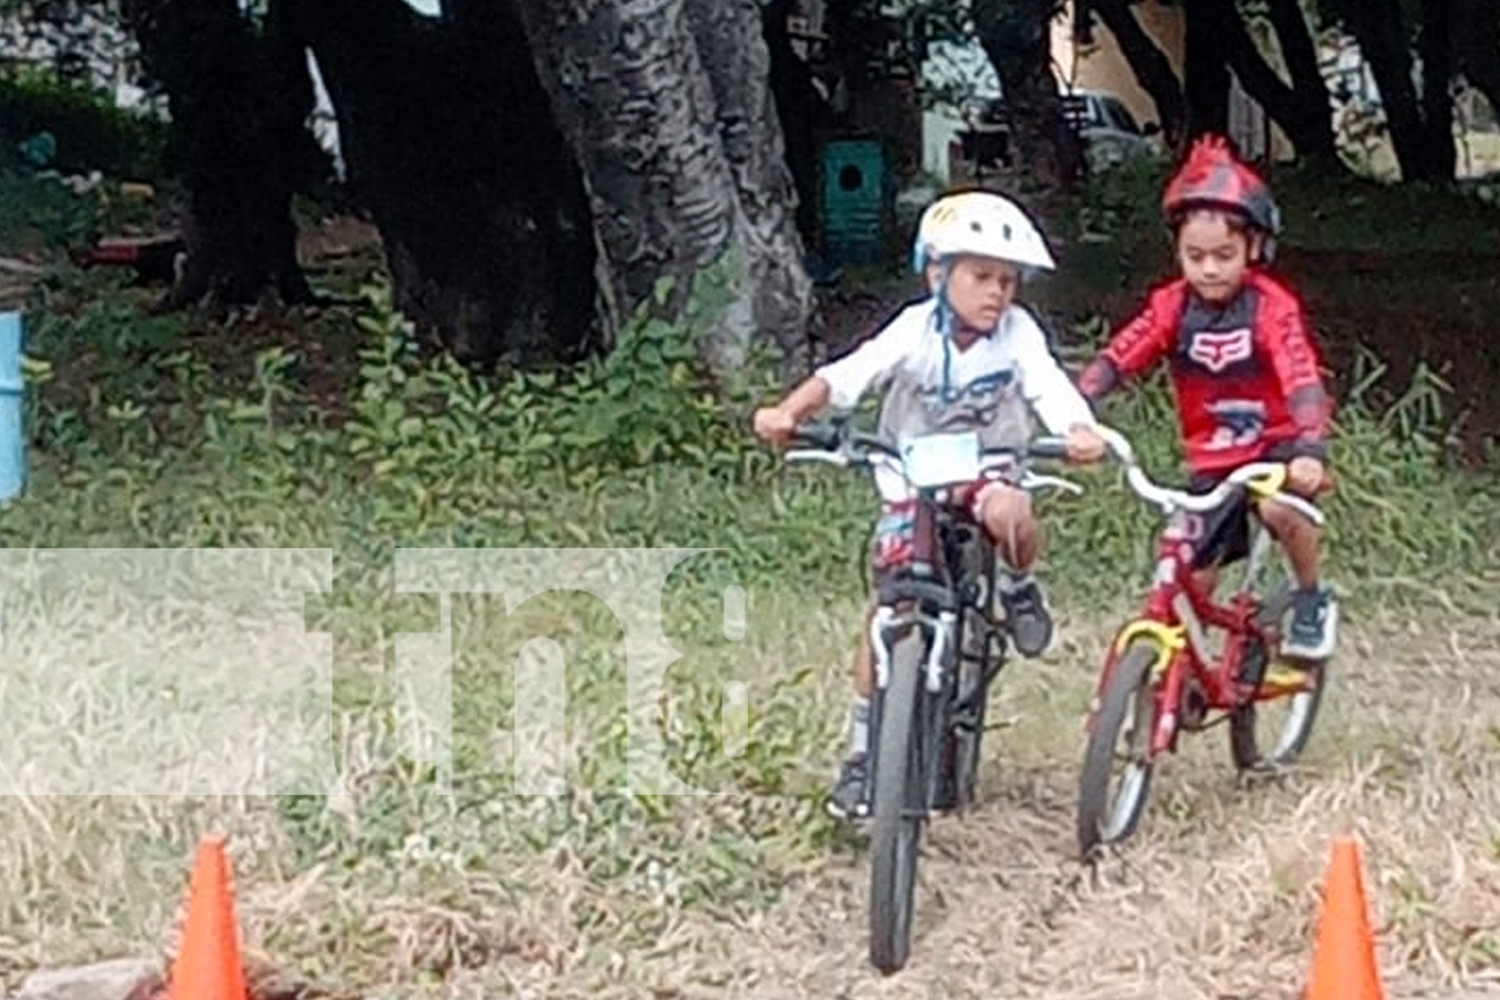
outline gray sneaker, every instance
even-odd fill
[[[1329,590],[1323,586],[1309,589],[1300,589],[1293,595],[1291,624],[1282,641],[1281,649],[1282,655],[1303,660],[1325,660],[1333,653],[1336,643],[1337,604]]]
[[[1053,624],[1043,591],[1034,579],[1026,578],[1010,590],[1001,592],[1000,600],[1006,614],[1007,625],[1018,653],[1029,658],[1040,656],[1049,648],[1053,635]]]
[[[825,801],[825,809],[833,817],[844,820],[863,817],[869,812],[865,796],[867,780],[867,759],[865,753],[851,755],[842,763],[838,777]]]

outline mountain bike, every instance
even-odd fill
[[[1135,831],[1147,800],[1154,765],[1163,753],[1175,752],[1179,735],[1227,722],[1232,760],[1240,772],[1275,771],[1296,760],[1310,738],[1326,683],[1327,663],[1277,658],[1283,623],[1290,609],[1294,585],[1289,575],[1262,589],[1261,583],[1277,543],[1252,513],[1251,544],[1241,581],[1226,598],[1217,598],[1193,580],[1194,545],[1203,537],[1203,514],[1230,502],[1267,501],[1289,505],[1319,525],[1325,518],[1315,505],[1281,490],[1287,474],[1284,463],[1258,462],[1239,467],[1209,493],[1193,493],[1156,484],[1142,471],[1127,440],[1113,430],[1099,428],[1111,454],[1124,466],[1127,483],[1139,497],[1156,507],[1167,523],[1158,537],[1156,571],[1140,616],[1118,629],[1106,656],[1087,718],[1088,739],[1079,788],[1077,835],[1082,857],[1092,860],[1103,845],[1125,840]],[[1258,730],[1262,709],[1272,702],[1285,702],[1286,716],[1268,741]],[[1221,637],[1216,651],[1210,643],[1210,632]]]
[[[872,859],[869,952],[872,963],[885,974],[901,969],[908,961],[918,850],[922,829],[933,811],[964,810],[974,799],[988,691],[1003,667],[1007,652],[1007,625],[990,612],[995,585],[995,552],[985,532],[955,500],[956,488],[994,475],[1028,490],[1053,487],[1080,493],[1082,488],[1066,480],[1032,473],[1025,465],[1032,458],[1067,459],[1066,441],[1040,437],[1024,450],[981,448],[975,433],[934,434],[895,443],[835,423],[800,427],[789,461],[821,461],[864,470],[887,468],[898,474],[914,496],[912,545],[908,555],[882,567],[876,575],[877,608],[869,630],[876,677],[871,704],[867,794]]]

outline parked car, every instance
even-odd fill
[[[1160,126],[1152,120],[1141,126],[1118,97],[1106,92],[1075,90],[1062,96],[1064,116],[1079,134],[1083,142],[1091,171],[1102,171],[1128,160],[1157,155],[1164,151],[1159,138]]]
[[[1160,155],[1166,151],[1159,140],[1160,128],[1156,122],[1138,123],[1125,105],[1114,94],[1098,91],[1076,90],[1061,95],[1064,118],[1079,134],[1091,172],[1101,172],[1125,161],[1145,156]],[[979,171],[1010,165],[1012,155],[1011,126],[1003,98],[975,101],[967,110],[968,128],[958,133],[954,155]]]

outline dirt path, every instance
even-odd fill
[[[1060,766],[1080,744],[1077,732],[993,734],[984,805],[970,816],[935,823],[923,863],[913,961],[903,974],[881,981],[864,963],[865,857],[830,864],[794,891],[749,937],[735,995],[770,997],[1006,997],[1081,1000],[1272,998],[1296,996],[1306,972],[1319,886],[1333,836],[1352,829],[1364,844],[1367,884],[1379,932],[1382,967],[1391,996],[1441,995],[1461,988],[1500,991],[1500,729],[1500,653],[1494,621],[1469,623],[1425,644],[1391,629],[1350,635],[1327,710],[1304,772],[1273,786],[1235,787],[1222,731],[1199,737],[1158,773],[1148,817],[1136,840],[1088,877],[1071,861],[1075,768]],[[1013,707],[1031,702],[1059,682],[1031,674],[1000,696]]]
[[[650,953],[634,953],[612,978],[580,989],[551,975],[514,983],[530,996],[638,995],[652,983],[658,996],[771,999],[922,997],[1072,1000],[1293,1000],[1307,974],[1321,882],[1334,836],[1353,830],[1363,845],[1366,883],[1388,997],[1444,1000],[1455,995],[1500,997],[1500,626],[1498,619],[1462,621],[1424,639],[1401,619],[1346,632],[1336,681],[1303,770],[1277,783],[1240,787],[1232,777],[1223,730],[1192,739],[1157,773],[1149,812],[1135,840],[1088,876],[1071,858],[1076,759],[1082,748],[1075,708],[1092,682],[1068,648],[1048,664],[1013,674],[998,695],[995,717],[1015,720],[1013,728],[991,732],[979,807],[967,817],[939,819],[930,830],[921,867],[913,958],[905,971],[883,979],[866,963],[866,854],[847,848],[806,873],[771,911],[740,924],[696,922],[671,929]]]

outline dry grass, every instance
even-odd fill
[[[1434,651],[1402,632],[1365,629],[1348,635],[1338,685],[1302,773],[1274,786],[1235,787],[1221,733],[1194,741],[1161,772],[1140,834],[1089,878],[1064,858],[1072,848],[1073,769],[1059,765],[1068,742],[1023,721],[997,751],[1015,761],[1009,770],[991,768],[987,805],[966,819],[945,821],[935,828],[922,883],[921,939],[907,972],[883,983],[862,965],[863,868],[829,864],[814,886],[790,897],[742,958],[744,995],[1113,998],[1294,997],[1305,975],[1319,886],[1333,836],[1352,831],[1362,840],[1384,974],[1394,996],[1500,983],[1500,745],[1500,683],[1495,621],[1472,621],[1453,628]],[[1028,702],[1040,682],[1011,685],[1012,699]]]
[[[392,806],[353,783],[352,797],[326,816],[329,842],[391,822],[388,849],[356,863],[332,854],[298,865],[299,837],[270,799],[9,798],[0,807],[9,843],[0,856],[0,971],[156,949],[168,954],[194,836],[207,827],[230,831],[248,944],[339,993],[429,995],[794,997],[932,995],[953,997],[1146,998],[1294,997],[1305,970],[1319,882],[1333,836],[1351,829],[1361,836],[1384,969],[1393,997],[1500,982],[1500,655],[1495,618],[1440,619],[1424,634],[1411,614],[1347,626],[1336,685],[1303,770],[1275,785],[1237,786],[1221,731],[1188,741],[1161,769],[1140,834],[1089,878],[1072,859],[1073,792],[1082,745],[1079,723],[1107,620],[1063,622],[1068,640],[1043,663],[1018,664],[996,693],[986,775],[976,811],[934,825],[923,866],[915,956],[907,972],[883,982],[864,963],[866,857],[855,844],[819,840],[822,823],[808,801],[767,795],[677,801],[663,831],[588,789],[567,801],[505,796],[464,809],[409,788],[404,818],[381,817]],[[822,670],[774,712],[811,751],[808,771],[790,784],[817,789],[845,696],[842,670]],[[756,662],[778,675],[844,658],[847,607],[817,616],[791,637],[756,640],[730,672]],[[345,719],[346,769],[379,771],[377,719]],[[574,738],[573,757],[590,752]]]

